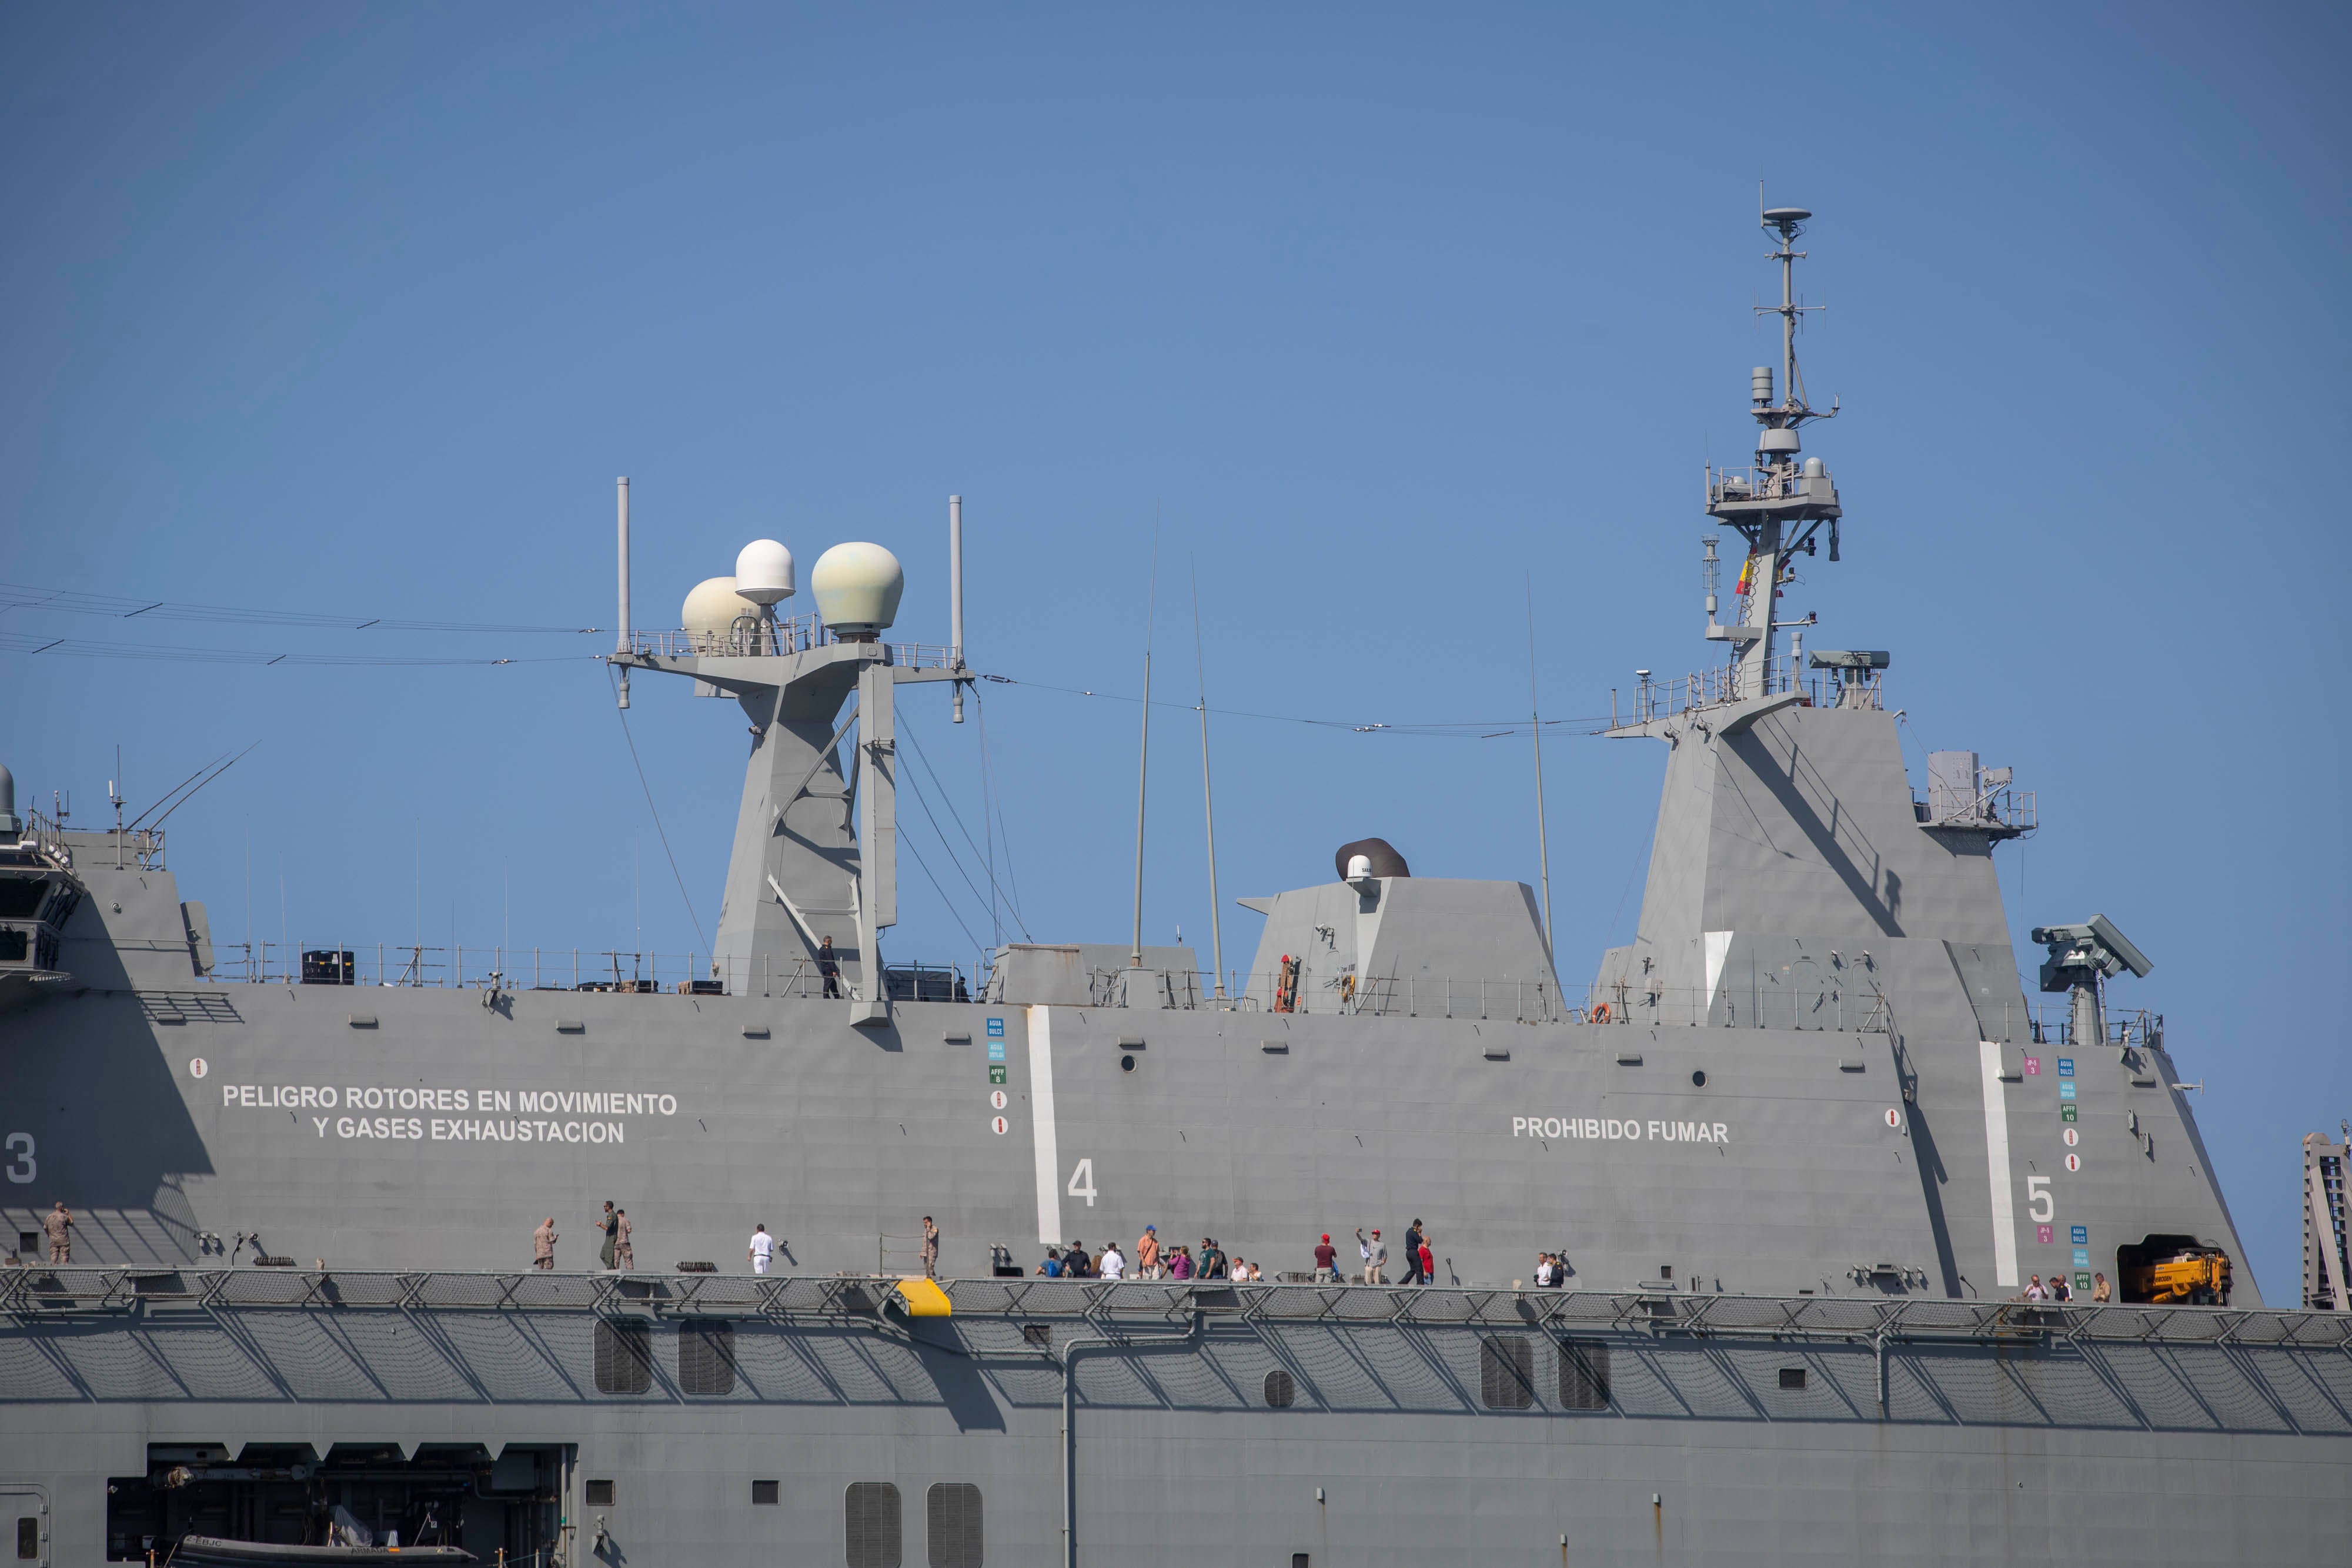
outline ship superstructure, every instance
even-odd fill
[[[1330,883],[1242,899],[1267,922],[1243,984],[1135,939],[1008,945],[979,984],[886,960],[896,909],[897,704],[964,691],[961,592],[945,645],[888,643],[904,575],[878,546],[835,546],[809,573],[816,613],[793,617],[791,552],[763,539],[688,597],[677,632],[624,633],[612,662],[737,704],[752,738],[716,946],[660,987],[506,956],[430,986],[424,953],[324,950],[295,974],[235,984],[151,826],[84,832],[0,808],[0,1072],[17,1267],[0,1282],[0,1495],[28,1499],[30,1561],[133,1560],[195,1534],[201,1553],[356,1531],[562,1563],[765,1561],[786,1540],[814,1563],[1443,1561],[1681,1559],[2266,1562],[2334,1550],[2351,1523],[2352,1374],[2342,1315],[2263,1308],[2155,1015],[2108,1007],[2107,986],[2154,967],[2104,914],[2035,929],[2047,1015],[2025,995],[1994,874],[1993,846],[2038,825],[2008,771],[1944,751],[1916,790],[1883,701],[1885,651],[1813,649],[1776,607],[1792,555],[1840,551],[1841,497],[1798,432],[1814,419],[1794,358],[1798,208],[1765,212],[1781,276],[1782,365],[1754,372],[1755,464],[1706,475],[1706,516],[1745,543],[1727,621],[1711,578],[1705,632],[1727,664],[1642,684],[1607,733],[1664,746],[1664,784],[1636,938],[1564,991],[1528,885],[1445,877],[1375,840],[1340,847]],[[1261,1262],[1265,1281],[1036,1280],[1045,1249],[1134,1238],[1144,1228]],[[1359,1280],[1355,1231],[1381,1228],[1399,1280],[1408,1225],[1431,1238],[1432,1279],[1408,1285],[1314,1280],[1308,1249],[1327,1234]],[[589,1226],[607,1197],[635,1220],[636,1269],[598,1267]],[[923,1215],[944,1232],[933,1289],[910,1246]],[[750,1273],[744,1239],[757,1222],[777,1239],[774,1273]],[[71,1260],[50,1260],[44,1215],[72,1208]],[[562,1231],[551,1270],[530,1267],[534,1228]],[[1564,1285],[1534,1286],[1538,1253],[1562,1260]]]

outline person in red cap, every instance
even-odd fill
[[[1313,1250],[1315,1261],[1315,1279],[1318,1283],[1333,1282],[1336,1279],[1336,1253],[1328,1233],[1322,1235],[1319,1242]]]

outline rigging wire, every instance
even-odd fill
[[[924,770],[930,775],[944,804],[955,821],[968,846],[978,855],[982,855],[990,868],[987,874],[993,889],[994,885],[992,857],[987,857],[981,844],[973,840],[956,808],[952,793],[943,782],[921,745],[911,726],[908,724],[903,714],[899,721],[900,730],[913,745],[915,753]],[[955,854],[951,845],[947,845],[951,857]],[[939,831],[939,825],[934,817],[933,823],[935,831]],[[976,885],[973,890],[976,896],[982,896]],[[940,835],[943,845],[947,844],[943,831]],[[908,776],[910,784],[914,777],[910,772]],[[928,802],[924,802],[926,812],[929,810]],[[958,870],[961,873],[961,862],[958,859]],[[918,789],[919,801],[923,799]],[[991,904],[993,909],[993,899]]]
[[[945,836],[915,773],[909,770],[902,770],[901,777],[917,801],[952,865],[976,900],[984,901],[985,896],[962,866],[960,857]],[[905,726],[900,722],[900,734],[908,734]],[[971,934],[967,926],[967,936]],[[975,937],[973,946],[979,946]],[[942,890],[942,899],[947,896]]]
[[[1389,733],[1445,738],[1495,738],[1528,732],[1516,720],[1463,720],[1414,723],[1360,722],[1211,707],[1211,714],[1368,734]],[[1021,686],[1099,700],[1138,704],[1144,699],[1123,694],[1071,687],[996,674],[983,674],[978,678],[996,684]],[[1610,720],[1607,715],[1540,720],[1543,727],[1605,726]],[[1196,713],[1196,706],[1156,698],[1151,704]]]
[[[680,894],[700,941],[709,951],[709,940],[699,923],[698,915],[688,892],[650,790],[650,786],[635,746],[625,710],[619,707],[616,699],[615,711],[656,828]],[[613,679],[613,673],[608,665],[608,679]]]
[[[375,618],[276,610],[256,610],[89,593],[0,582],[0,611],[32,609],[120,618],[329,629],[445,632],[478,632],[583,635],[600,633],[604,628]]]
[[[0,652],[27,654],[134,659],[160,659],[173,662],[257,665],[369,666],[482,666],[579,661],[583,654],[494,657],[278,653],[152,643],[123,643],[92,639],[48,638],[30,633],[0,632]]]
[[[961,928],[976,952],[981,947],[978,940],[947,895],[942,885],[910,841],[902,839],[902,842],[932,885],[939,893],[943,905]]]
[[[996,815],[992,844],[1001,838],[1005,846],[1006,882],[1009,885],[1008,904],[1025,939],[1034,941],[1020,908],[1016,865],[1013,860],[1009,829],[1005,823],[1002,791],[996,785],[985,717],[985,707],[977,686],[972,691],[981,739],[983,774],[983,808],[992,797]]]

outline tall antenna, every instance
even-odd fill
[[[630,483],[625,476],[617,479],[618,622],[615,652],[625,655],[634,651],[631,621],[630,565]],[[619,672],[617,705],[622,710],[630,707],[628,667],[624,664]]]
[[[1134,911],[1130,968],[1141,968],[1145,811],[1148,783],[1148,763],[1153,613],[1156,608],[1156,578],[1158,528],[1155,522],[1147,614],[1147,636],[1144,658],[1141,737],[1139,768],[1139,801],[1135,855]]]
[[[1528,619],[1530,679],[1531,736],[1533,739],[1536,799],[1538,812],[1539,863],[1543,910],[1542,935],[1549,962],[1552,959],[1552,910],[1549,874],[1548,838],[1541,761],[1539,703],[1537,696],[1535,632],[1532,613],[1531,578],[1527,584]]]
[[[1225,999],[1222,958],[1221,910],[1217,881],[1213,826],[1213,809],[1205,693],[1205,680],[1198,605],[1197,566],[1192,568],[1192,591],[1200,695],[1198,709],[1200,716],[1204,804],[1207,835],[1208,868],[1212,915],[1214,1000]]]

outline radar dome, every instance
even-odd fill
[[[855,634],[876,632],[891,626],[903,592],[904,574],[897,559],[887,549],[867,541],[839,544],[825,551],[811,570],[811,588],[824,625],[837,632]]]
[[[757,612],[739,592],[737,578],[729,576],[708,579],[696,586],[685,599],[680,614],[681,626],[688,634],[691,644],[699,650],[710,650],[732,643],[734,623],[740,618],[756,617]]]
[[[762,538],[751,542],[738,555],[734,581],[735,591],[741,598],[761,605],[771,605],[795,593],[794,562],[791,551],[779,541]]]

